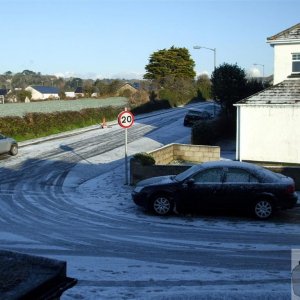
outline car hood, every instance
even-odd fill
[[[137,183],[137,186],[141,186],[158,185],[162,185],[172,183],[174,182],[174,175],[169,175],[167,176],[162,176],[154,177],[147,179],[141,181]]]
[[[12,143],[17,143],[15,139],[11,138],[8,138],[7,136],[6,141]]]

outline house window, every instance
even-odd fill
[[[292,56],[292,73],[300,73],[300,53],[293,53]]]

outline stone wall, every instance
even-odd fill
[[[175,160],[182,160],[184,161],[200,163],[200,162],[213,161],[220,160],[220,147],[218,146],[195,145],[184,144],[173,144],[173,156]]]
[[[216,146],[197,145],[183,144],[170,144],[163,147],[153,151],[147,153],[152,155],[156,161],[156,165],[164,165],[169,163],[175,160],[181,160],[189,162],[199,163],[207,161],[211,161],[220,160],[220,147]]]
[[[133,159],[130,160],[130,184],[135,185],[138,181],[152,177],[158,176],[169,175],[176,175],[182,172],[188,168],[194,163],[199,163],[207,161],[211,161],[220,160],[220,147],[216,146],[195,145],[183,144],[170,144],[163,147],[148,153],[154,157],[156,164],[152,166],[146,166],[142,165],[138,162]],[[173,165],[169,163],[178,160],[188,162],[183,165]]]

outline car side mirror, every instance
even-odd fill
[[[189,187],[193,186],[195,182],[193,178],[191,178],[187,180],[186,183],[188,187]]]

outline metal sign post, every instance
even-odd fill
[[[118,116],[118,123],[121,127],[125,129],[125,184],[128,185],[128,161],[127,150],[128,136],[127,129],[131,127],[133,125],[134,121],[134,116],[129,110],[128,112],[126,106],[124,110]]]
[[[127,132],[127,128],[125,128],[125,185],[128,185],[128,163],[127,148],[128,139]]]

